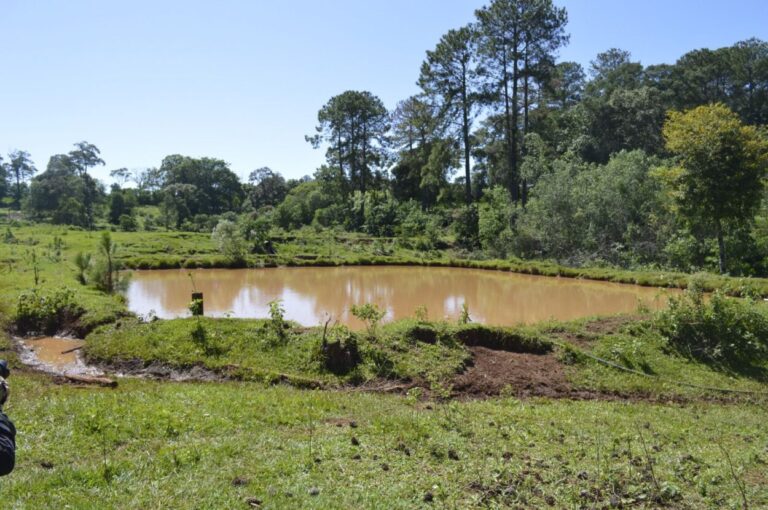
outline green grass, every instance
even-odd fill
[[[768,387],[765,378],[730,372],[692,360],[674,351],[649,319],[636,321],[605,334],[594,335],[585,330],[586,321],[578,321],[568,324],[559,324],[553,327],[554,331],[567,331],[573,336],[589,340],[574,345],[576,349],[576,356],[561,350],[560,355],[565,362],[571,363],[570,379],[577,388],[626,394],[635,393],[661,399],[681,397],[686,398],[722,398],[740,400],[768,401]],[[583,352],[627,369],[622,371],[587,357],[579,356],[579,352]],[[768,370],[768,360],[756,360],[757,364]],[[711,388],[734,391],[715,391]],[[645,374],[637,375],[629,370]]]
[[[375,340],[364,333],[352,333],[344,328],[329,329],[328,340],[335,341],[339,335],[354,337],[358,344],[362,359],[358,366],[347,373],[336,375],[326,368],[319,356],[323,329],[292,326],[286,333],[286,340],[280,341],[270,329],[268,320],[189,318],[143,323],[125,321],[99,328],[87,337],[86,355],[94,361],[108,363],[137,360],[146,365],[157,362],[180,368],[200,366],[246,380],[288,380],[301,382],[317,381],[318,385],[327,384],[359,383],[376,378],[411,380],[444,379],[460,371],[469,358],[467,349],[455,340],[452,330],[446,325],[441,325],[441,341],[431,344],[408,338],[407,331],[413,325],[408,321],[382,326]]]
[[[243,380],[212,383],[177,383],[121,378],[117,389],[73,388],[21,367],[6,336],[0,333],[0,356],[12,359],[11,400],[6,410],[19,427],[17,470],[0,481],[0,496],[7,508],[249,508],[245,498],[258,498],[263,508],[603,508],[617,503],[636,508],[741,508],[741,483],[751,508],[768,507],[768,438],[766,396],[751,394],[726,395],[674,383],[678,381],[763,393],[767,385],[757,376],[727,372],[676,354],[651,323],[642,321],[596,330],[590,319],[517,328],[492,328],[400,321],[379,327],[376,340],[357,334],[362,361],[356,371],[333,374],[317,358],[322,329],[291,326],[286,342],[276,341],[265,320],[201,319],[205,337],[195,336],[196,318],[142,324],[126,316],[123,300],[77,284],[72,258],[79,251],[95,251],[99,234],[39,224],[13,227],[16,244],[0,243],[0,321],[5,329],[12,320],[18,294],[35,285],[29,252],[37,251],[42,289],[70,286],[86,314],[81,318],[87,337],[87,355],[100,361],[137,360],[226,371]],[[599,401],[494,398],[480,401],[426,400],[413,390],[406,395],[370,394],[351,384],[378,378],[419,381],[425,385],[445,385],[469,361],[466,343],[548,354],[566,362],[567,376],[576,389],[629,394],[672,405],[637,400]],[[596,268],[573,270],[550,262],[469,260],[450,250],[424,255],[387,240],[306,230],[277,239],[278,257],[252,257],[250,265],[418,264],[469,267],[666,286],[686,286],[689,275]],[[171,232],[115,233],[121,261],[132,267],[226,266],[207,235]],[[737,293],[746,285],[766,294],[768,280],[743,280],[704,275],[703,287]],[[642,376],[610,368],[583,355],[582,351],[648,375]],[[51,243],[56,236],[64,242],[60,257]]]
[[[310,391],[248,383],[162,383],[122,379],[117,390],[81,389],[53,385],[46,376],[20,372],[12,377],[12,400],[7,409],[20,428],[18,466],[13,475],[0,480],[4,508],[248,508],[244,498],[259,498],[263,508],[538,508],[609,507],[612,496],[635,508],[659,508],[656,497],[672,508],[739,508],[741,497],[722,448],[727,451],[739,482],[744,483],[751,509],[768,506],[768,486],[765,465],[768,460],[768,412],[763,406],[696,404],[683,406],[614,402],[495,399],[475,402],[420,403],[406,397],[354,392]],[[434,502],[423,501],[429,492]]]
[[[99,328],[87,337],[86,355],[95,362],[112,365],[139,359],[141,366],[159,363],[180,369],[200,366],[237,379],[268,382],[287,381],[301,387],[330,387],[364,382],[382,378],[417,383],[428,389],[435,384],[448,388],[453,377],[464,369],[472,358],[466,346],[479,345],[495,349],[542,354],[550,352],[565,364],[568,378],[576,390],[660,399],[726,398],[743,401],[768,401],[768,388],[763,377],[726,372],[675,353],[649,320],[638,320],[599,334],[590,333],[590,319],[561,323],[548,323],[532,326],[497,328],[474,324],[459,326],[446,323],[425,323],[410,319],[380,326],[375,340],[363,332],[348,333],[357,339],[362,359],[355,369],[342,374],[333,374],[318,357],[323,329],[294,327],[288,330],[286,342],[276,341],[265,320],[191,318],[143,323],[127,320]],[[628,369],[624,372],[580,354],[585,353]],[[205,333],[205,340],[196,339],[194,331],[200,326]],[[717,392],[710,388],[721,388],[730,392]],[[768,369],[768,361],[762,360],[761,365]],[[574,344],[573,338],[584,340]]]

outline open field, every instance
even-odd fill
[[[745,496],[752,509],[768,504],[764,472],[768,457],[765,362],[757,362],[751,370],[728,370],[672,352],[650,313],[501,329],[410,319],[380,326],[375,332],[332,329],[327,340],[357,346],[360,360],[353,366],[331,371],[322,350],[323,327],[305,328],[288,322],[278,334],[269,319],[182,319],[141,323],[128,315],[121,299],[77,284],[74,267],[62,271],[77,251],[95,250],[96,234],[53,227],[22,227],[13,230],[18,243],[0,245],[5,274],[1,298],[7,326],[13,326],[16,295],[35,285],[30,249],[36,250],[42,293],[66,284],[83,310],[77,329],[88,334],[84,356],[93,363],[143,375],[120,379],[117,389],[81,388],[20,366],[7,337],[1,347],[13,363],[12,398],[6,409],[20,428],[18,468],[0,487],[9,508],[73,507],[274,508],[610,508],[741,508]],[[215,260],[216,254],[204,235],[163,233],[152,237],[115,232],[120,258],[129,265],[140,256],[159,259],[157,242],[169,246],[164,253],[187,260]],[[310,236],[278,243],[278,256],[297,264],[318,263],[310,255],[321,249]],[[379,261],[367,241],[338,242],[338,263]],[[512,270],[517,262],[452,260],[447,252],[425,263],[467,264]],[[743,281],[713,276],[709,283],[735,290]],[[208,382],[170,382],[172,374],[195,375]],[[408,252],[396,252],[383,261],[406,263]],[[57,256],[54,236],[63,240]]]

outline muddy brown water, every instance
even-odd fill
[[[188,273],[192,273],[196,289],[204,293],[205,315],[218,317],[261,318],[268,316],[268,302],[281,299],[287,318],[306,326],[324,323],[329,314],[336,321],[358,329],[361,325],[349,312],[353,304],[375,303],[387,312],[385,321],[412,317],[417,308],[426,307],[429,319],[458,318],[465,302],[473,321],[495,325],[530,324],[549,319],[568,320],[584,317],[635,311],[640,303],[652,309],[664,307],[671,291],[661,289],[594,281],[515,274],[507,272],[458,268],[385,266],[349,267],[315,267],[293,268],[166,270],[134,271],[126,295],[130,310],[144,316],[153,314],[160,318],[189,317],[188,307],[193,289]]]
[[[84,340],[58,337],[39,337],[18,339],[21,347],[20,357],[22,362],[46,372],[73,375],[99,375],[103,372],[95,368],[85,365],[80,356],[79,349],[85,345]]]

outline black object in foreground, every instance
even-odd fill
[[[4,413],[0,410],[0,477],[11,473],[15,465],[15,441],[16,431],[14,425]],[[0,409],[2,409],[8,394],[6,378],[10,375],[6,360],[0,360]]]

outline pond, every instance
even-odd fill
[[[189,317],[188,307],[193,289],[192,277],[197,290],[204,293],[205,315],[218,317],[259,318],[268,317],[268,302],[280,299],[288,318],[308,327],[323,323],[329,318],[357,329],[361,324],[349,312],[353,304],[373,303],[388,312],[384,321],[412,317],[418,308],[426,307],[429,319],[458,318],[466,302],[472,321],[495,325],[529,324],[549,319],[568,320],[589,316],[631,312],[641,303],[653,310],[665,306],[670,290],[594,281],[526,275],[477,269],[401,266],[348,266],[291,268],[166,270],[134,271],[126,295],[130,310],[144,316],[153,314],[160,318]]]

